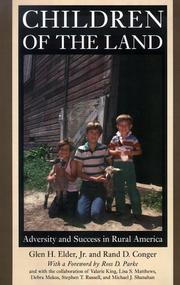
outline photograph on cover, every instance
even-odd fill
[[[167,213],[166,188],[167,164],[166,158],[167,144],[166,138],[167,132],[167,98],[166,87],[167,83],[166,54],[166,10],[165,6],[149,8],[149,14],[144,6],[132,10],[140,10],[142,25],[149,28],[153,26],[151,33],[155,34],[161,25],[164,40],[162,48],[151,48],[154,43],[158,47],[157,38],[153,44],[153,37],[149,39],[149,49],[147,41],[138,31],[136,37],[134,27],[132,39],[127,31],[127,38],[121,35],[118,42],[119,29],[113,30],[113,39],[110,43],[110,37],[106,38],[106,49],[85,49],[87,42],[82,43],[83,38],[77,40],[72,37],[71,42],[61,42],[61,50],[51,48],[41,50],[36,48],[37,44],[34,38],[23,42],[24,47],[20,46],[19,69],[20,92],[19,96],[20,154],[20,244],[28,247],[28,239],[33,235],[37,237],[46,237],[47,245],[51,236],[60,237],[67,240],[78,240],[84,245],[84,238],[94,237],[99,241],[98,247],[104,240],[108,245],[108,236],[111,236],[110,246],[115,242],[120,245],[124,243],[131,245],[137,242],[138,246],[145,245],[145,239],[139,244],[139,236],[152,238],[150,242],[161,246],[166,245],[166,236],[167,232],[166,221]],[[40,28],[40,12],[45,16],[42,22],[50,30],[50,22],[42,7],[38,7],[34,13],[31,22],[27,12],[33,9],[21,7],[19,15],[27,16],[20,25],[20,38],[25,35],[23,24]],[[109,25],[125,26],[130,8],[116,6],[116,12],[122,10],[126,16],[124,22],[109,20]],[[110,10],[101,6],[100,21]],[[70,22],[75,15],[71,11]],[[63,46],[67,44],[68,48],[65,52]],[[62,7],[58,6],[58,11],[62,12]],[[107,240],[103,239],[105,232],[107,236]],[[129,25],[133,26],[133,17]],[[60,30],[60,24],[55,23]],[[48,16],[53,15],[50,10]],[[83,17],[79,21],[84,21]]]

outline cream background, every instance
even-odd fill
[[[139,248],[140,252],[158,252],[158,257],[147,262],[142,258],[138,261],[141,265],[141,269],[155,269],[157,272],[156,280],[140,280],[135,281],[115,280],[107,280],[102,282],[105,284],[118,284],[120,283],[137,285],[135,284],[162,285],[169,285],[173,284],[173,19],[173,15],[172,0],[123,0],[95,0],[88,0],[84,1],[80,0],[75,1],[71,0],[66,1],[62,0],[57,1],[53,0],[49,1],[45,0],[20,0],[13,0],[13,40],[12,44],[13,60],[13,107],[13,123],[12,121],[13,129],[13,203],[13,285],[25,284],[28,285],[35,284],[52,285],[60,283],[63,284],[69,284],[73,281],[73,284],[91,284],[95,281],[98,285],[102,280],[78,280],[68,281],[30,280],[28,273],[29,270],[35,268],[47,268],[47,262],[46,258],[31,258],[27,255],[31,249],[36,251],[36,248],[18,248],[18,233],[19,229],[18,220],[19,197],[18,184],[18,115],[18,5],[86,5],[154,5],[168,5],[168,57],[167,61],[168,71],[168,80],[167,84],[168,88],[168,180],[168,235],[168,248]],[[68,248],[71,251],[76,251],[95,252],[102,248],[93,248]],[[132,252],[135,248],[115,248],[108,248],[113,252],[125,250]],[[66,250],[67,248],[37,248],[38,251],[45,252],[48,250]],[[98,258],[97,262],[100,262],[100,258]]]

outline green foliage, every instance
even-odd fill
[[[45,161],[46,156],[50,148],[43,145],[35,149],[33,149],[29,151],[25,151],[24,156],[24,184],[25,188],[32,189],[36,189],[41,191],[45,191],[46,190],[47,180],[47,176],[52,167],[52,166],[49,162]]]
[[[162,211],[162,192],[152,191],[145,193],[141,198],[143,204],[144,204],[148,207],[155,209],[160,212]]]
[[[44,160],[50,157],[50,153],[52,150],[52,148],[46,144],[42,144],[38,147],[25,152],[25,158],[31,160],[33,160],[35,158],[39,158]]]

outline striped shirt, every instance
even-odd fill
[[[107,146],[103,144],[97,143],[95,150],[93,152],[90,148],[88,142],[78,148],[75,154],[74,160],[81,162],[83,166],[82,168],[82,172],[90,176],[98,176],[103,174],[106,166],[106,159],[108,159],[111,157]]]
[[[118,131],[114,137],[112,139],[109,145],[109,149],[114,150],[119,149],[117,150],[124,151],[131,151],[136,150],[136,148],[140,146],[140,144],[137,138],[130,132],[124,137],[122,137],[119,131]],[[121,158],[118,156],[114,156],[114,160],[120,160],[121,162]],[[132,159],[128,159],[128,161],[132,161]]]

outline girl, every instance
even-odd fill
[[[47,179],[49,183],[48,182],[49,192],[56,191],[56,196],[49,209],[49,214],[50,218],[59,216],[59,213],[63,212],[67,210],[68,217],[73,217],[75,214],[78,198],[78,188],[76,184],[77,174],[76,166],[76,162],[72,158],[72,152],[74,148],[71,139],[65,139],[58,142],[57,153],[57,160],[49,174]]]

